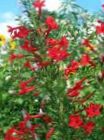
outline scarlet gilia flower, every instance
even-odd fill
[[[20,137],[23,133],[19,131],[14,128],[11,128],[6,132],[4,140],[22,140]]]
[[[49,16],[47,17],[45,22],[49,29],[52,30],[57,30],[58,29],[58,25],[55,20],[52,16]]]
[[[13,39],[20,38],[25,38],[29,35],[30,31],[30,30],[23,26],[14,27],[8,26],[8,31],[11,35],[12,40]]]
[[[85,87],[82,85],[83,83],[86,79],[87,78],[84,78],[82,79],[75,84],[74,87],[68,89],[68,91],[67,95],[70,97],[75,97],[79,95],[79,91],[83,89]]]
[[[85,110],[87,114],[88,117],[93,118],[91,117],[99,116],[101,114],[100,109],[101,109],[101,105],[92,103],[90,103],[89,108],[88,106]]]
[[[52,126],[47,133],[46,136],[46,140],[49,140],[54,133],[55,130]]]
[[[62,38],[58,40],[53,38],[49,38],[46,40],[46,44],[49,46],[54,46],[59,45],[61,47],[59,48],[67,49],[69,45],[69,42],[65,36],[62,36],[64,37],[60,37]]]
[[[58,40],[57,40],[53,38],[49,38],[46,40],[46,44],[49,46],[54,46],[59,44]]]
[[[26,61],[24,64],[24,67],[28,68],[33,71],[36,69],[31,65],[30,61]]]
[[[69,43],[65,36],[63,37],[59,40],[54,39],[52,38],[48,38],[47,41],[47,45],[51,46],[52,47],[48,48],[48,53],[49,57],[57,61],[60,61],[66,59],[69,55],[68,51],[67,53],[67,48],[69,44]]]
[[[38,10],[39,18],[41,15],[42,9],[45,5],[45,0],[35,0],[35,2],[33,4],[34,8],[37,8]]]
[[[76,72],[79,68],[79,62],[78,62],[74,60],[72,61],[71,62],[67,67],[65,70],[65,76],[67,76],[71,74]]]
[[[28,40],[27,40],[23,43],[25,44],[21,46],[22,49],[28,52],[33,53],[38,50],[37,49],[37,48],[31,46]]]
[[[69,118],[69,127],[71,127],[76,129],[80,128],[83,124],[83,122],[80,116],[81,115],[70,115]]]
[[[82,41],[82,45],[86,46],[88,48],[93,51],[95,51],[94,47],[90,42],[88,39],[83,39]]]
[[[9,61],[12,62],[17,59],[20,59],[24,57],[24,55],[22,54],[16,54],[12,53],[9,57]]]
[[[33,91],[35,88],[34,86],[28,86],[28,84],[34,79],[32,78],[28,79],[30,80],[20,82],[20,86],[19,84],[20,88],[19,94],[22,95],[26,94]]]
[[[87,122],[87,123],[83,125],[83,129],[85,130],[86,134],[91,134],[95,126],[95,123],[90,121],[91,122]]]
[[[89,66],[87,65],[95,66],[95,65],[88,54],[83,54],[80,61],[80,65],[83,66]]]
[[[69,44],[69,42],[65,36],[63,36],[59,41],[60,46],[68,48]]]
[[[99,34],[103,34],[104,32],[104,22],[103,22],[99,20],[98,23],[100,24],[96,26],[96,33]]]
[[[47,31],[46,32],[46,39],[48,37],[49,33],[53,30],[57,30],[59,26],[58,25],[55,20],[52,16],[48,16],[45,21],[45,23],[48,27]]]
[[[52,47],[48,49],[48,56],[56,61],[61,61],[65,59],[69,56],[69,53],[65,50],[60,49],[62,48],[56,47]]]

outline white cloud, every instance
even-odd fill
[[[60,7],[60,1],[58,0],[46,0],[46,8],[51,11],[56,10]]]

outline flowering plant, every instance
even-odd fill
[[[48,14],[44,15],[46,11],[42,10],[45,5],[45,0],[35,0],[34,2],[30,2],[22,0],[22,2],[25,7],[25,11],[27,15],[27,23],[20,23],[23,24],[16,27],[12,27],[8,26],[8,30],[10,34],[12,39],[18,41],[18,47],[14,50],[10,50],[9,63],[9,72],[11,75],[7,83],[9,82],[9,86],[12,90],[8,91],[10,95],[5,94],[9,101],[5,101],[8,107],[12,106],[10,114],[13,113],[11,118],[9,118],[9,112],[7,113],[10,125],[10,126],[5,133],[4,140],[50,140],[48,139],[56,140],[71,140],[96,139],[96,140],[100,137],[102,139],[104,135],[103,117],[103,95],[104,73],[104,55],[101,54],[102,46],[99,41],[99,37],[102,42],[102,34],[104,34],[104,25],[103,21],[94,19],[93,22],[98,22],[98,25],[92,25],[94,29],[89,33],[85,32],[89,29],[88,25],[85,26],[84,19],[80,24],[75,22],[82,19],[81,18],[73,19],[72,23],[68,18],[61,19],[61,16],[66,14],[61,12],[56,15],[56,19],[50,11]],[[86,31],[80,30],[80,27],[84,27]],[[12,120],[16,114],[16,117],[12,123]],[[97,133],[95,136],[95,131]]]

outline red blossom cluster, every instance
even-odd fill
[[[87,134],[91,134],[95,126],[95,123],[92,121],[87,121],[85,124],[84,122],[80,115],[72,114],[74,115],[70,115],[69,118],[69,127],[71,127],[75,129],[83,128],[84,130]],[[96,116],[99,116],[101,114],[100,109],[101,109],[101,105],[92,103],[90,103],[89,107],[85,108],[85,111],[88,118],[92,118]]]
[[[12,53],[9,58],[9,61],[12,62],[17,59],[20,59],[24,57],[24,55],[22,54],[16,54]]]
[[[47,41],[47,45],[51,46],[48,48],[48,53],[49,57],[53,59],[53,60],[60,61],[65,59],[70,55],[67,51],[67,49],[69,45],[69,43],[65,36],[63,37],[59,40],[56,40],[52,38],[48,38]]]
[[[90,66],[95,66],[95,64],[88,54],[82,54],[82,55],[79,61],[72,60],[70,64],[66,67],[65,71],[65,75],[66,77],[71,74],[76,73],[79,68],[81,67]]]

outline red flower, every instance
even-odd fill
[[[69,53],[65,50],[63,50],[58,47],[52,47],[48,49],[48,56],[53,59],[57,61],[60,61],[66,59],[69,55]]]
[[[97,26],[96,27],[96,33],[99,34],[103,34],[104,32],[104,22],[100,21],[98,21],[99,25]]]
[[[33,4],[34,7],[40,9],[42,9],[43,6],[44,8],[45,4],[45,0],[35,0],[35,2]]]
[[[20,135],[24,134],[14,128],[10,128],[6,133],[4,140],[22,140],[19,138],[19,134]]]
[[[80,65],[82,66],[86,66],[90,65],[95,66],[95,65],[88,54],[83,54],[80,61]]]
[[[80,115],[70,115],[69,118],[69,127],[71,127],[77,129],[81,127],[83,123],[82,119],[81,119]]]
[[[12,53],[9,58],[9,61],[12,62],[16,59],[20,59],[24,57],[24,55],[22,54],[14,54]]]
[[[69,43],[69,42],[64,35],[60,40],[57,40],[53,38],[49,38],[47,39],[46,44],[50,46],[54,46],[59,45],[60,47],[61,48],[66,49],[68,47]]]
[[[77,82],[73,88],[69,88],[68,90],[68,94],[67,95],[71,97],[74,97],[79,95],[79,91],[83,89],[84,88],[82,84],[86,79],[87,78],[83,78],[83,79]]]
[[[45,5],[45,0],[35,0],[35,2],[33,4],[34,8],[37,8],[38,10],[38,14],[40,18],[42,10],[42,9]]]
[[[31,87],[26,87],[22,88],[19,92],[20,95],[23,95],[33,91],[35,88],[34,86],[29,86]]]
[[[72,73],[74,73],[78,70],[79,66],[79,62],[78,62],[74,60],[70,63],[72,64],[69,64],[65,70],[65,76],[67,76]]]
[[[69,90],[67,95],[70,97],[75,97],[79,95],[79,91],[75,90],[71,91],[73,92],[69,92]]]
[[[31,65],[30,61],[26,61],[24,64],[24,67],[28,68],[33,71],[36,69]]]
[[[58,40],[57,40],[53,38],[49,38],[46,40],[46,44],[50,46],[53,46],[58,44],[59,43]]]
[[[27,94],[27,93],[32,91],[36,88],[33,86],[28,86],[28,84],[34,79],[32,78],[28,79],[30,80],[20,82],[20,86],[19,84],[20,88],[19,94],[21,95],[26,94]]]
[[[50,128],[46,135],[46,140],[49,140],[53,134],[55,130],[53,127],[51,128]]]
[[[45,22],[49,29],[50,30],[57,30],[58,29],[58,25],[53,17],[49,16],[47,17]]]
[[[67,47],[69,46],[69,42],[65,36],[63,36],[59,41],[60,46],[68,48]]]
[[[91,134],[95,126],[95,123],[94,123],[90,121],[91,122],[87,122],[87,123],[83,125],[83,128],[87,134]]]
[[[99,116],[101,114],[100,109],[101,109],[101,105],[92,103],[91,102],[90,106],[85,109],[85,110],[87,114],[87,116],[91,118],[95,116]]]
[[[14,27],[8,26],[9,30],[8,28],[8,32],[12,33],[11,34],[11,36],[13,39],[20,38],[26,38],[30,32],[30,30],[23,26]]]
[[[29,43],[29,41],[25,40],[27,41],[25,41],[23,46],[21,46],[22,49],[28,52],[33,53],[38,50],[36,49],[38,48],[32,47]]]
[[[24,81],[20,82],[20,88],[24,88],[26,86],[31,82],[33,82],[31,81],[35,78],[31,78],[26,81]]]

